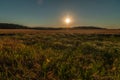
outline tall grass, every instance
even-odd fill
[[[119,80],[120,78],[120,38],[119,36],[111,35],[89,35],[73,34],[57,33],[55,34],[32,34],[34,35],[28,34],[16,34],[12,36],[0,36],[0,80]]]

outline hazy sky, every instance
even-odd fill
[[[88,25],[93,26],[97,26],[111,28],[119,28],[120,26],[120,0],[0,0],[0,22],[14,23],[19,24],[33,26],[49,26],[58,27],[65,26],[64,22],[63,21],[64,17],[68,16],[67,15],[71,16],[74,21],[75,22],[70,25],[74,26],[83,25],[85,26]]]

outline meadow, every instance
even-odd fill
[[[117,31],[113,31],[113,32],[109,34],[109,30],[107,33],[99,31],[98,30],[99,34],[94,34],[97,33],[93,31],[97,31],[96,30],[89,32],[92,34],[87,34],[89,33],[87,30],[85,34],[84,35],[85,30],[82,34],[82,31],[77,32],[75,31],[71,32],[70,30],[62,31],[41,31],[37,30],[32,31],[26,30],[27,31],[21,30],[23,32],[20,32],[20,30],[12,30],[14,31],[6,30],[0,30],[0,80],[120,80],[120,35],[118,31],[115,35],[115,32]]]

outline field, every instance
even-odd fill
[[[0,30],[0,80],[120,80],[120,30],[97,30],[93,29],[95,30]]]

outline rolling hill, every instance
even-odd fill
[[[0,23],[0,29],[27,29],[29,27],[25,26],[16,24],[4,23]]]
[[[33,28],[26,26],[17,24],[5,23],[0,23],[0,29],[29,29],[42,30],[63,30],[67,28],[62,28],[58,27],[60,28],[47,27],[31,27]],[[79,30],[77,29],[107,29],[105,28],[98,27],[92,26],[79,26],[70,28],[69,29]]]

